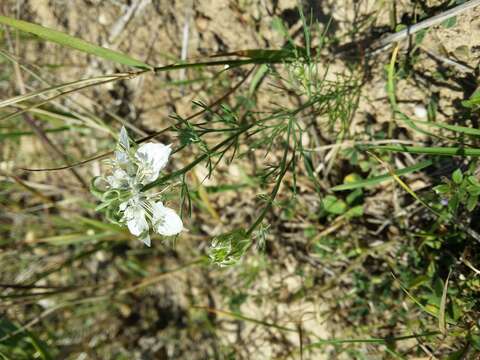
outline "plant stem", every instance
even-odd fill
[[[169,174],[164,176],[149,184],[145,185],[142,189],[142,191],[146,191],[169,180],[185,173],[192,169],[192,168],[209,157],[209,153],[205,153],[200,156],[189,164],[181,169]],[[251,128],[255,125],[255,122],[244,127],[236,132],[220,143],[213,147],[210,151],[212,153],[220,149]]]

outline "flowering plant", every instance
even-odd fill
[[[106,212],[108,220],[118,224],[126,225],[131,233],[136,236],[148,246],[151,246],[150,229],[163,236],[171,236],[180,233],[183,229],[183,224],[181,219],[174,210],[165,206],[161,200],[161,192],[156,194],[150,194],[143,191],[144,186],[156,180],[159,176],[160,172],[167,164],[171,151],[170,145],[150,142],[138,146],[130,141],[126,129],[122,126],[114,158],[109,160],[111,170],[109,176],[100,176],[93,179],[92,184],[92,191],[102,202],[96,209]]]

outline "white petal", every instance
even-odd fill
[[[162,235],[166,236],[170,236],[175,235],[179,233],[183,230],[183,224],[181,219],[176,213],[173,209],[163,206],[162,202],[152,203],[153,215],[153,222],[156,232]]]
[[[149,233],[147,232],[144,236],[140,237],[140,239],[146,246],[150,247],[151,245],[151,241]]]
[[[160,171],[164,168],[167,162],[171,152],[171,147],[160,143],[147,143],[142,145],[141,145],[137,151],[135,156],[140,163],[139,168],[139,175],[140,173],[142,183],[149,183],[157,179]]]
[[[124,150],[118,150],[116,151],[115,152],[115,158],[117,163],[121,165],[123,164],[127,164],[129,161],[128,153],[123,151]]]
[[[119,135],[118,143],[122,148],[128,152],[128,151],[130,147],[128,134],[126,129],[123,125],[122,127]]]
[[[140,206],[132,205],[134,206],[128,206],[124,212],[124,216],[123,218],[127,223],[129,230],[133,235],[138,236],[142,235],[143,233],[148,232],[149,228],[147,221],[145,217],[146,214],[144,209]]]
[[[121,203],[119,207],[119,210],[123,212],[123,210],[124,212],[129,204],[129,201],[124,201],[126,202]]]
[[[129,183],[129,177],[127,173],[123,170],[118,168],[113,171],[112,175],[107,177],[106,179],[109,184],[112,188],[121,188],[128,187]]]

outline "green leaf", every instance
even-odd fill
[[[450,191],[450,187],[446,184],[442,184],[434,187],[434,191],[438,194],[444,194],[449,192]]]
[[[125,65],[145,69],[151,69],[152,67],[147,64],[132,58],[122,53],[101,47],[59,31],[51,29],[32,23],[0,15],[0,23],[14,28],[21,31],[33,34],[45,40],[49,41],[93,55],[102,58]]]
[[[356,189],[349,194],[346,198],[346,200],[347,204],[352,205],[363,196],[363,190],[359,188],[360,189]]]
[[[304,54],[305,49],[301,48],[291,49],[286,48],[282,49],[253,49],[240,51],[235,53],[240,56],[245,57],[263,62],[278,62],[287,61],[291,60],[295,58],[297,52]]]
[[[480,335],[471,335],[470,340],[471,343],[475,349],[480,350]]]
[[[471,195],[475,196],[480,195],[480,187],[479,187],[475,185],[467,185],[465,188],[469,195]]]
[[[261,64],[255,72],[250,83],[249,90],[249,95],[253,95],[261,83],[268,73],[269,69],[268,65],[264,64]]]
[[[36,337],[33,333],[27,332],[27,334],[29,337],[29,341],[37,351],[41,359],[46,360],[52,360],[53,358],[50,354],[47,345],[42,341]]]
[[[477,205],[478,201],[478,196],[470,196],[468,199],[466,206],[468,211],[473,211]]]
[[[459,198],[457,194],[456,194],[452,196],[452,197],[449,201],[448,205],[449,209],[451,212],[455,212],[458,208],[459,202]]]
[[[477,187],[480,187],[480,183],[475,176],[469,176],[468,179],[469,182],[473,185]]]
[[[34,334],[26,330],[19,331],[19,327],[5,318],[1,318],[0,321],[0,338],[5,338],[0,342],[0,346],[2,345],[6,346],[6,352],[9,348],[15,351],[20,351],[26,356],[21,358],[35,359],[40,358],[44,360],[49,360],[53,359],[50,353],[46,343],[37,338]],[[1,354],[0,358],[5,359],[12,359],[5,354]],[[15,356],[15,359],[20,358]]]
[[[322,203],[324,208],[328,213],[335,214],[339,215],[344,213],[346,211],[347,207],[346,203],[343,200],[339,199],[332,195],[328,195],[323,199]]]
[[[447,19],[442,23],[443,27],[448,28],[454,27],[455,26],[457,22],[457,18],[455,16],[448,19]]]
[[[465,355],[468,353],[469,349],[468,343],[467,345],[463,346],[463,348],[459,350],[455,351],[448,355],[449,356],[445,359],[448,360],[459,360],[466,359]]]
[[[472,95],[469,100],[466,100],[462,101],[462,105],[465,107],[469,108],[473,108],[477,106],[480,106],[480,89],[477,89]]]
[[[415,43],[416,45],[420,45],[425,37],[427,33],[427,29],[423,29],[418,32],[417,33],[415,36]]]
[[[25,136],[29,136],[36,135],[34,132],[30,131],[16,131],[12,132],[0,133],[0,140],[9,139],[19,138]],[[53,133],[66,131],[70,130],[70,127],[66,126],[62,126],[64,127],[60,127],[51,129],[48,129],[42,130],[46,133]]]
[[[409,282],[408,287],[411,290],[419,286],[424,284],[428,281],[430,280],[429,276],[425,275],[419,275]]]
[[[349,218],[359,217],[363,216],[364,209],[363,205],[357,205],[359,206],[355,206],[347,211],[345,214],[346,217]]]
[[[452,180],[457,184],[461,184],[463,180],[463,175],[461,170],[459,168],[452,173]]]
[[[289,36],[288,35],[288,30],[284,23],[282,19],[278,17],[274,17],[272,20],[271,25],[273,30],[277,32],[281,35],[285,37]]]

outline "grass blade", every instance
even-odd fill
[[[102,81],[109,80],[113,80],[118,79],[119,76],[124,76],[127,74],[115,74],[109,75],[102,76],[70,82],[58,85],[24,94],[7,99],[0,102],[0,108],[13,105],[19,102],[22,102],[41,95],[44,95],[53,91],[59,91],[71,87],[78,87],[98,83]]]
[[[91,234],[84,232],[86,233],[79,233],[60,235],[50,237],[36,240],[35,243],[47,243],[51,245],[60,246],[65,246],[85,242],[89,243],[98,241],[99,240],[105,240],[114,238],[119,240],[120,238],[117,233],[109,232],[104,232],[95,234]]]
[[[7,133],[0,132],[0,140],[19,138],[24,136],[28,136],[35,135],[35,133],[31,131],[16,131],[14,132],[5,132]],[[54,133],[66,131],[70,130],[70,127],[66,126],[44,130],[45,133]]]
[[[438,319],[439,327],[440,332],[444,335],[446,335],[446,325],[445,316],[446,304],[448,289],[449,279],[451,274],[451,270],[450,270],[446,280],[445,283],[442,294],[441,303],[440,301],[439,315]]]
[[[335,191],[350,190],[366,187],[373,186],[388,180],[393,180],[392,174],[388,173],[383,175],[359,181],[335,186],[331,190]],[[395,175],[403,175],[417,171],[432,165],[433,162],[431,160],[427,160],[419,163],[412,166],[397,170],[394,171]]]
[[[399,48],[398,44],[394,49],[392,55],[389,65],[387,69],[387,95],[391,104],[394,114],[398,109],[397,100],[396,102],[395,83],[395,65],[399,49]]]
[[[297,332],[297,329],[282,326],[272,323],[260,320],[255,319],[236,312],[230,312],[222,310],[207,307],[199,306],[193,306],[193,308],[204,310],[208,312],[233,318],[239,320],[249,322],[260,325],[277,329],[282,331]]]
[[[369,146],[370,149],[381,150],[396,152],[402,152],[420,154],[426,154],[442,156],[465,156],[480,157],[480,149],[476,148],[450,147],[418,147],[414,146],[392,145],[382,145],[380,146]]]
[[[447,130],[458,133],[462,133],[467,135],[476,136],[480,136],[480,130],[478,129],[463,126],[455,125],[443,124],[435,123],[428,121],[412,120],[416,123],[422,124],[426,126],[439,128]]]
[[[409,194],[419,202],[426,208],[428,209],[435,214],[440,217],[441,215],[423,200],[402,180],[401,180],[391,167],[391,166],[382,160],[374,154],[371,154],[374,158],[388,170],[390,174],[397,183]]]
[[[396,337],[384,338],[376,338],[354,339],[322,339],[310,344],[305,347],[309,348],[316,347],[320,347],[326,345],[338,345],[345,344],[366,343],[384,345],[388,344],[388,342],[394,342],[425,337],[435,336],[438,335],[438,332],[425,332],[427,333],[408,335]]]
[[[152,67],[147,64],[126,55],[122,53],[101,47],[59,31],[48,28],[25,21],[12,18],[0,15],[0,23],[14,28],[21,31],[33,34],[45,40],[53,42],[63,46],[71,48],[121,64],[142,69],[151,69]]]

